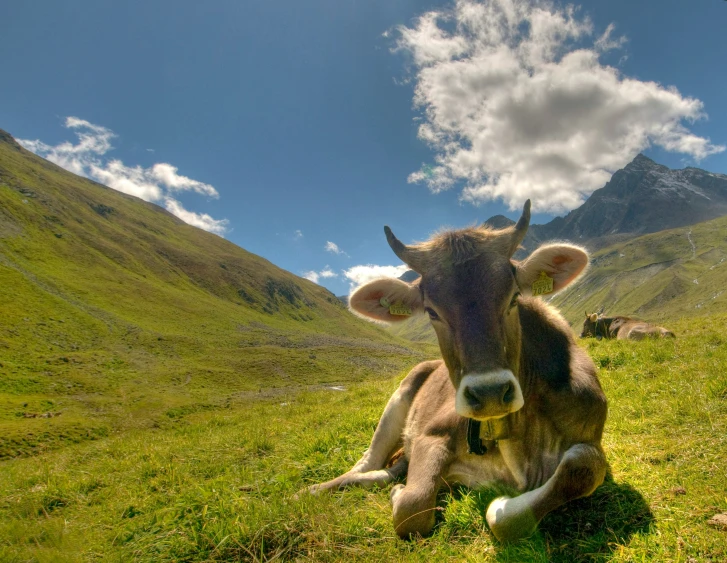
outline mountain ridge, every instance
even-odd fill
[[[531,226],[523,244],[527,251],[532,251],[540,244],[548,240],[568,240],[584,245],[591,250],[596,250],[629,237],[690,225],[710,220],[727,214],[727,176],[692,167],[672,169],[658,163],[640,153],[625,167],[615,172],[610,180],[601,188],[597,190],[578,208],[545,224]]]

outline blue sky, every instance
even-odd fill
[[[423,239],[440,226],[465,226],[501,212],[515,218],[525,198],[533,197],[537,223],[572,209],[640,151],[671,167],[696,166],[727,174],[727,71],[727,1],[583,1],[572,10],[560,3],[393,0],[229,1],[36,1],[5,4],[0,19],[0,126],[37,152],[73,170],[156,203],[297,274],[306,274],[339,295],[373,274],[397,271],[374,268],[401,265],[385,243],[382,226],[387,223],[404,242]]]

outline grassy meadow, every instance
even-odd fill
[[[417,334],[394,334],[350,315],[332,293],[216,236],[187,225],[160,208],[66,172],[19,147],[6,132],[0,131],[0,562],[125,561],[633,561],[714,562],[727,560],[727,531],[709,524],[710,517],[727,511],[727,360],[725,268],[724,220],[649,236],[596,254],[588,279],[563,297],[562,305],[574,327],[582,318],[582,309],[601,305],[632,307],[607,313],[654,312],[679,338],[653,342],[582,342],[597,363],[611,407],[604,441],[611,469],[608,480],[592,497],[573,502],[548,516],[535,536],[512,545],[497,544],[487,529],[483,512],[499,490],[447,489],[440,496],[439,523],[431,537],[403,542],[394,536],[387,490],[351,490],[329,496],[293,498],[302,487],[332,478],[349,468],[365,450],[389,396],[412,365],[439,354],[420,325]]]
[[[727,560],[727,532],[709,524],[710,517],[727,511],[727,342],[722,329],[726,316],[688,318],[669,324],[679,334],[676,340],[634,342],[589,340],[582,342],[599,366],[601,380],[611,404],[604,442],[610,469],[608,481],[589,498],[574,501],[549,515],[534,536],[511,545],[500,545],[488,531],[483,515],[489,501],[503,491],[454,488],[440,493],[440,521],[431,537],[403,542],[394,536],[387,490],[350,490],[328,496],[292,498],[301,487],[330,478],[348,469],[366,448],[387,399],[405,371],[395,376],[311,391],[285,391],[241,397],[221,405],[168,417],[152,428],[133,428],[30,457],[0,461],[0,560],[9,562],[40,561],[450,561],[615,561],[714,562]]]
[[[394,373],[430,355],[432,348],[393,338],[381,328],[352,316],[333,294],[217,236],[188,225],[161,208],[77,176],[21,148],[8,134],[0,130],[0,460],[37,454],[132,429],[154,428],[193,412],[217,410],[246,397],[291,388],[303,388],[366,380],[384,373]]]

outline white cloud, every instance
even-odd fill
[[[336,273],[327,265],[320,273],[320,276],[324,278],[333,278],[338,277],[338,274]]]
[[[164,185],[172,191],[182,191],[189,190],[218,199],[219,195],[215,188],[210,185],[197,181],[181,175],[177,174],[177,168],[167,163],[157,163],[151,168],[150,175],[160,183]]]
[[[302,277],[311,281],[314,283],[318,283],[320,276],[317,272],[313,271],[309,271],[304,273],[303,273]]]
[[[138,197],[147,201],[160,201],[163,195],[162,188],[148,179],[145,169],[139,166],[133,167],[127,167],[119,160],[112,160],[101,164],[91,163],[87,164],[88,175],[101,183],[121,192]]]
[[[189,224],[210,232],[220,235],[224,234],[228,229],[229,220],[225,219],[217,220],[205,213],[196,213],[185,209],[180,202],[170,197],[166,197],[164,203],[167,210],[185,222]]]
[[[76,174],[88,177],[119,191],[152,202],[163,204],[166,209],[187,223],[222,236],[228,229],[229,221],[225,219],[217,220],[206,214],[195,213],[184,208],[180,202],[169,195],[181,191],[189,191],[215,198],[219,197],[217,190],[211,185],[178,174],[178,168],[166,163],[157,163],[149,168],[138,166],[126,166],[121,160],[104,158],[112,148],[111,141],[116,135],[109,129],[75,117],[68,117],[65,122],[66,127],[74,130],[78,139],[78,143],[63,142],[55,146],[48,145],[39,140],[17,140],[24,147],[41,156]]]
[[[319,282],[320,278],[328,279],[329,278],[337,278],[338,274],[333,271],[327,264],[320,272],[312,271],[304,272],[301,276],[315,283]]]
[[[349,256],[346,252],[339,248],[338,245],[330,241],[327,241],[325,246],[324,249],[329,252],[339,255]]]
[[[343,272],[344,276],[351,282],[351,289],[353,289],[375,279],[386,277],[398,278],[403,274],[410,269],[407,265],[393,266],[384,266],[368,264],[369,265],[358,265],[348,269]]]
[[[304,236],[301,230],[296,230],[294,233],[294,240],[298,240],[302,238]]]
[[[613,172],[630,162],[636,154],[653,144],[698,160],[726,149],[690,132],[685,124],[705,117],[702,101],[681,95],[675,88],[622,76],[618,69],[601,63],[600,55],[624,45],[624,37],[615,37],[613,24],[593,41],[594,26],[587,17],[579,17],[574,7],[559,8],[546,0],[458,0],[450,12],[427,12],[411,27],[399,26],[396,50],[408,51],[413,57],[413,76],[416,82],[414,104],[424,112],[417,134],[436,151],[435,162],[409,175],[409,182],[424,182],[434,193],[462,184],[462,199],[474,203],[501,200],[515,210],[530,196],[537,211],[562,212],[579,206],[592,191],[603,186]]]

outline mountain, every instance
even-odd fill
[[[222,238],[189,225],[159,207],[72,174],[20,147],[8,133],[0,131],[0,410],[0,457],[49,447],[57,440],[90,438],[121,427],[155,424],[198,409],[214,408],[270,388],[282,389],[378,377],[401,371],[429,354],[426,349],[394,338],[379,327],[356,318],[327,289],[285,271]]]
[[[634,236],[694,224],[727,215],[727,175],[714,173],[690,167],[674,171],[640,154],[623,169],[616,172],[604,187],[594,192],[583,205],[562,217],[557,217],[546,225],[532,225],[522,246],[530,252],[542,242],[550,240],[568,240],[586,245],[591,251]]]
[[[673,171],[640,154],[622,170],[617,171],[604,187],[595,191],[581,207],[544,225],[531,225],[516,258],[523,258],[542,243],[552,240],[572,241],[584,245],[594,253],[590,272],[580,284],[554,299],[566,310],[572,323],[580,323],[583,310],[595,311],[605,305],[607,314],[638,315],[659,318],[698,314],[719,305],[712,298],[720,291],[716,284],[727,281],[721,270],[704,274],[705,280],[699,288],[699,278],[690,276],[704,264],[712,268],[718,268],[711,260],[722,260],[727,249],[720,239],[710,235],[710,229],[727,227],[727,220],[706,221],[727,215],[727,176],[691,167]],[[426,318],[412,318],[389,327],[390,333],[414,341],[435,343],[436,338]],[[514,222],[501,214],[487,219],[486,224],[497,229],[513,226]],[[400,278],[410,282],[418,276],[409,270]],[[645,233],[658,233],[655,237],[637,238]],[[628,258],[633,252],[640,257],[634,262]],[[694,235],[684,226],[694,225]]]

